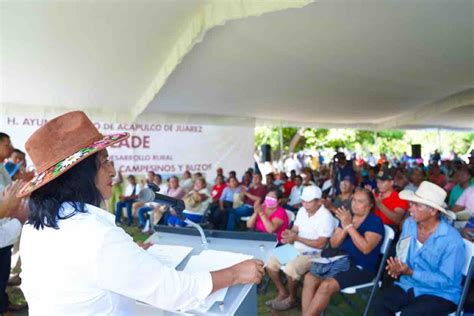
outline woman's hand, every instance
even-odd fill
[[[146,243],[142,242],[137,242],[137,245],[143,249],[146,250],[152,246],[154,244],[150,242]]]
[[[344,228],[351,224],[352,224],[352,216],[350,212],[344,207],[340,207],[335,210],[336,217],[340,220],[341,224],[341,227]]]
[[[231,267],[234,275],[234,284],[259,284],[262,278],[265,273],[263,266],[264,265],[263,261],[255,259],[249,259],[251,260],[246,260],[242,262]]]

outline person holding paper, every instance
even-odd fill
[[[302,297],[302,309],[303,315],[320,315],[326,308],[330,300],[332,295],[347,287],[367,283],[373,280],[377,271],[378,256],[380,252],[380,248],[384,237],[384,226],[382,220],[372,212],[375,205],[375,199],[371,191],[367,189],[357,189],[353,196],[351,203],[353,216],[348,210],[343,207],[336,209],[335,213],[340,222],[338,227],[330,240],[331,248],[337,248],[349,256],[350,266],[347,271],[341,271],[333,276],[324,279],[314,275],[310,272],[305,275]]]
[[[335,228],[335,223],[332,215],[330,211],[324,207],[322,199],[322,192],[320,188],[315,186],[308,186],[303,189],[301,197],[303,205],[298,212],[293,226],[291,230],[285,230],[282,234],[283,242],[294,246],[300,255],[283,266],[276,256],[270,257],[267,263],[267,273],[276,285],[278,292],[277,297],[271,300],[266,302],[266,304],[276,310],[287,310],[297,305],[296,298],[298,284],[297,282],[311,267],[311,258],[318,253],[325,247]],[[280,274],[280,269],[288,276],[288,291],[283,283]]]
[[[108,157],[107,147],[120,143],[128,137],[127,132],[102,136],[84,112],[74,111],[63,115],[49,121],[35,132],[28,140],[25,147],[38,172],[36,176],[20,190],[19,197],[30,196],[28,221],[23,228],[20,250],[22,261],[22,290],[29,305],[30,316],[81,315],[133,315],[136,299],[165,310],[186,310],[197,308],[210,293],[235,284],[259,283],[264,272],[263,262],[256,260],[247,260],[222,270],[189,274],[166,266],[135,243],[123,229],[115,225],[114,216],[98,206],[112,194],[112,181],[115,171]]]
[[[444,202],[447,194],[442,188],[431,182],[423,181],[416,192],[405,190],[399,193],[401,198],[410,201],[410,216],[404,223],[402,231],[397,247],[397,258],[388,258],[386,270],[391,277],[399,280],[394,284],[385,288],[375,300],[373,306],[374,315],[394,315],[401,310],[401,315],[446,315],[455,311],[461,295],[462,267],[464,263],[466,253],[464,243],[458,231],[442,218],[442,214],[449,216],[448,212],[444,209]]]
[[[262,206],[260,200],[254,201],[254,212],[251,217],[247,221],[247,228],[251,229],[255,228],[255,230],[272,234],[276,234],[279,243],[283,243],[282,234],[288,227],[289,223],[288,216],[284,208],[279,205],[283,197],[282,191],[276,187],[271,187],[268,192]]]

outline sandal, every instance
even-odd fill
[[[273,302],[271,307],[275,310],[279,311],[283,311],[294,308],[298,306],[297,301],[293,302],[290,302],[289,298],[286,298],[286,299]]]

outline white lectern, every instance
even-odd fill
[[[233,232],[205,230],[208,243],[207,249],[236,252],[251,255],[266,262],[277,243],[275,235],[253,232]],[[211,309],[206,312],[206,315],[242,315],[249,316],[257,314],[257,293],[255,285],[239,285],[230,287],[223,302],[214,304]],[[193,247],[193,251],[177,268],[177,270],[183,270],[187,263],[191,255],[197,255],[204,249],[202,245],[202,240],[198,231],[192,228],[180,228],[164,226],[155,226],[155,232],[147,241],[165,245],[179,245]],[[189,313],[183,313],[163,311],[152,306],[137,302],[136,311],[136,316],[177,315],[192,315]]]

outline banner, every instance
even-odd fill
[[[131,134],[130,138],[109,148],[109,155],[115,163],[116,168],[126,174],[145,175],[149,170],[160,174],[165,178],[174,175],[180,175],[188,169],[191,173],[201,172],[207,180],[213,182],[218,167],[223,167],[225,174],[234,169],[237,173],[238,177],[242,177],[244,171],[253,166],[254,136],[254,128],[250,126],[232,126],[187,124],[139,123],[127,124],[115,122],[93,122],[102,134],[111,134],[124,131]],[[24,143],[34,131],[47,122],[47,118],[34,118],[26,116],[10,116],[2,117],[0,124],[0,131],[7,133],[10,137],[14,147],[24,151]]]

